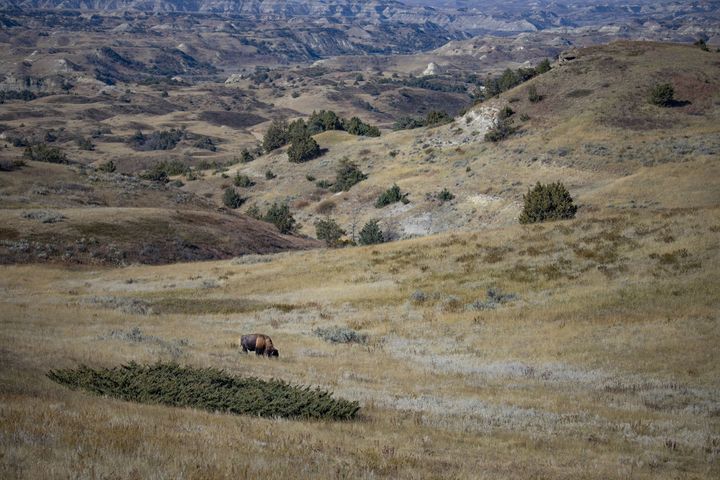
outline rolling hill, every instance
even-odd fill
[[[313,222],[328,215],[338,220],[346,232],[374,217],[380,219],[391,238],[510,225],[516,222],[524,193],[537,182],[563,180],[586,211],[635,208],[640,204],[653,208],[675,207],[683,194],[666,189],[647,190],[645,178],[665,178],[668,172],[685,172],[694,180],[687,182],[679,178],[676,188],[685,188],[703,204],[712,204],[719,189],[713,175],[704,175],[718,169],[720,109],[719,54],[684,45],[631,42],[618,43],[570,51],[551,70],[468,111],[446,126],[384,133],[380,138],[355,137],[342,132],[324,132],[315,138],[328,152],[318,159],[299,165],[290,163],[281,149],[247,164],[234,165],[225,174],[231,179],[237,172],[256,180],[256,185],[241,192],[253,203],[263,207],[278,200],[288,202],[305,228],[303,232],[313,235]],[[347,192],[335,193],[317,186],[317,180],[333,181],[338,163],[345,157],[356,162],[368,178]],[[510,106],[517,132],[498,145],[484,141],[484,135],[499,110]],[[648,92],[655,83],[671,82],[675,87],[677,102],[672,108],[659,108],[648,103]],[[182,188],[194,193],[219,198],[225,179],[207,176]],[[382,209],[372,207],[377,197],[395,183],[408,194],[409,204],[398,203]],[[450,202],[437,201],[436,195],[445,187],[456,197]],[[532,103],[528,98],[528,89],[535,88],[543,100]],[[263,175],[270,168],[279,178],[267,181]],[[642,189],[644,195],[632,196],[632,188]]]

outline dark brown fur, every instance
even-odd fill
[[[275,348],[271,339],[269,336],[262,334],[251,334],[249,335],[243,335],[240,340],[240,345],[244,353],[248,353],[250,351],[255,351],[256,355],[265,355],[269,357],[279,357],[279,351]]]

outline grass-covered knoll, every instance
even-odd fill
[[[200,369],[171,363],[159,363],[152,365],[142,365],[133,362],[115,368],[95,369],[84,366],[73,369],[51,370],[47,376],[54,381],[74,389],[82,389],[98,395],[105,395],[128,401],[182,407],[189,407],[207,410],[267,417],[304,418],[339,420],[353,419],[359,410],[359,402],[333,398],[330,392],[308,387],[294,386],[279,380],[234,377],[219,369],[211,368]]]

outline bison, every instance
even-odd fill
[[[265,355],[269,357],[279,357],[279,351],[275,348],[271,339],[269,336],[262,334],[251,334],[249,335],[243,335],[240,340],[240,345],[244,353],[248,353],[250,351],[255,351],[256,355]]]

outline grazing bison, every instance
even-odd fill
[[[244,353],[248,353],[248,351],[255,351],[256,355],[266,355],[269,357],[279,357],[279,351],[275,348],[271,339],[269,336],[262,334],[252,334],[250,335],[243,335],[240,340],[240,345]]]

